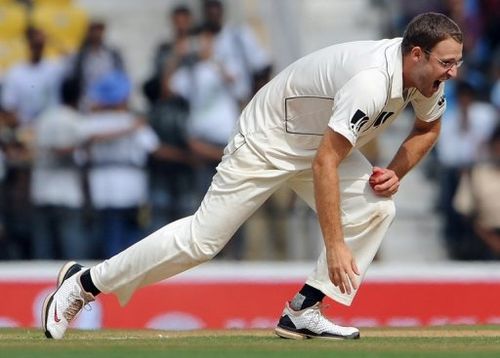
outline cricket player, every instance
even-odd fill
[[[462,62],[462,32],[454,21],[439,13],[424,13],[414,18],[408,25],[402,38],[347,43],[331,46],[308,55],[287,67],[258,92],[242,112],[237,133],[225,149],[224,155],[202,204],[193,215],[170,223],[119,254],[88,269],[71,261],[60,269],[57,289],[45,299],[42,310],[43,329],[47,338],[62,339],[70,322],[82,308],[101,293],[114,293],[124,306],[138,288],[168,278],[213,258],[224,246],[244,221],[279,187],[287,185],[312,208],[317,212],[324,240],[324,249],[314,269],[299,292],[286,304],[275,331],[281,337],[295,339],[313,338],[354,339],[361,337],[358,328],[338,326],[322,314],[321,303],[325,295],[344,305],[350,305],[367,270],[395,214],[392,197],[398,190],[401,180],[429,151],[438,138],[441,117],[445,111],[444,82],[455,77]],[[408,104],[412,105],[416,116],[414,127],[386,168],[373,167],[357,149],[388,128]]]

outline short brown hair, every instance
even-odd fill
[[[441,41],[452,38],[459,43],[463,43],[463,35],[458,25],[451,19],[445,15],[440,13],[428,12],[419,15],[413,18],[407,26],[403,36],[402,47],[402,53],[405,54],[409,53],[413,47],[417,46],[421,47],[424,51],[431,51],[435,45]]]

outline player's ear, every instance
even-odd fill
[[[415,46],[411,49],[410,54],[411,58],[416,62],[420,61],[425,55],[425,51],[419,46]]]

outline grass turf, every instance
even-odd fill
[[[10,358],[25,357],[35,358],[40,357],[100,358],[157,357],[259,357],[322,357],[326,356],[382,358],[403,357],[451,357],[455,358],[470,357],[500,357],[500,326],[449,326],[447,327],[419,328],[362,329],[362,339],[356,341],[312,340],[296,341],[281,339],[275,336],[271,330],[235,330],[178,332],[149,330],[117,330],[85,331],[71,330],[65,339],[58,341],[46,339],[40,330],[32,329],[0,329],[0,357]]]

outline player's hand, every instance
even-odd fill
[[[334,245],[331,250],[327,251],[327,260],[330,279],[335,286],[339,288],[342,293],[352,294],[350,293],[358,288],[358,283],[357,278],[360,274],[359,270],[348,246],[343,242]]]
[[[400,184],[399,178],[393,170],[378,167],[374,167],[372,174],[369,179],[369,183],[376,195],[386,197],[390,197],[398,191]]]

